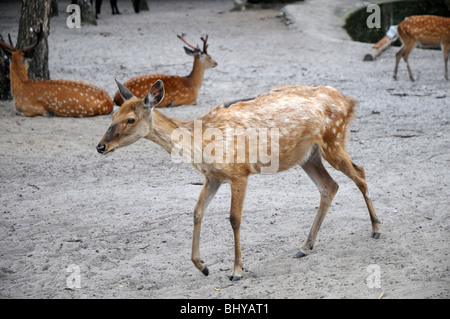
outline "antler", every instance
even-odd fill
[[[207,44],[208,36],[207,34],[205,38],[201,37],[201,39],[203,42],[203,53],[206,54],[207,54],[207,49],[208,45]]]
[[[196,47],[189,43],[184,39],[184,34],[180,35],[178,35],[176,36],[191,48],[195,50],[200,50],[198,46]]]
[[[11,47],[15,48],[15,47],[12,41],[10,34],[8,32],[8,39],[11,46]]]
[[[43,35],[43,21],[41,19],[39,22],[40,24],[38,33],[33,29],[30,30],[36,35],[37,39],[35,44],[28,47],[23,50],[24,54],[30,56],[28,55],[32,55],[33,50],[37,47]],[[11,52],[16,50],[16,49],[12,41],[10,34],[8,34],[9,45],[5,43],[2,36],[0,34],[0,46],[1,46]]]
[[[8,35],[11,45],[6,44],[3,40],[3,38],[0,34],[0,46],[1,46],[5,49],[6,49],[11,52],[15,50],[14,46],[12,44],[10,35],[8,33]]]
[[[28,47],[23,50],[24,54],[28,54],[32,53],[34,49],[38,46],[39,43],[42,38],[43,34],[43,21],[41,20],[38,22],[40,23],[39,27],[39,31],[37,32],[33,29],[30,30],[36,35],[37,39],[35,44]]]

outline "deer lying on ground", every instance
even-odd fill
[[[415,81],[408,62],[408,56],[418,43],[428,46],[441,46],[444,56],[444,76],[447,81],[448,79],[448,71],[447,67],[450,48],[450,18],[428,15],[424,15],[422,16],[412,16],[407,18],[398,25],[398,35],[403,44],[399,51],[396,54],[396,62],[393,77],[396,81],[399,61],[402,57],[406,63],[410,79],[411,81]]]
[[[57,80],[30,80],[27,73],[28,63],[23,59],[31,59],[42,37],[42,22],[38,32],[33,31],[36,35],[37,39],[35,44],[21,51],[16,49],[9,36],[9,45],[0,40],[0,45],[12,60],[10,67],[10,73],[11,89],[16,110],[23,116],[35,116],[39,115],[46,116],[62,116],[85,117],[111,113],[113,106],[113,101],[104,90],[88,83],[79,81]]]
[[[235,260],[231,280],[239,280],[242,275],[243,262],[240,245],[240,230],[247,180],[250,175],[259,173],[270,174],[286,170],[296,165],[300,165],[317,186],[321,195],[320,205],[308,237],[296,257],[306,256],[313,248],[317,234],[339,185],[331,178],[322,163],[322,158],[326,159],[334,168],[342,172],[355,182],[362,194],[368,208],[372,225],[372,237],[376,239],[380,237],[380,223],[370,198],[363,168],[354,164],[345,150],[345,142],[348,137],[350,125],[357,112],[357,102],[349,97],[345,97],[334,88],[296,85],[278,87],[253,99],[219,105],[195,120],[185,121],[166,116],[154,109],[163,99],[164,94],[163,83],[157,80],[144,98],[137,98],[125,86],[118,82],[119,92],[126,101],[118,111],[113,114],[113,122],[97,146],[97,151],[102,154],[107,154],[116,149],[133,143],[141,138],[146,138],[158,144],[174,156],[182,150],[184,158],[206,177],[194,211],[194,228],[191,258],[194,264],[205,276],[210,272],[201,257],[199,249],[201,223],[206,209],[222,183],[227,181],[231,186],[231,198],[230,221],[234,233],[235,245]]]
[[[188,43],[182,36],[177,36],[191,48],[184,47],[186,54],[194,57],[193,69],[189,75],[185,77],[157,74],[141,76],[133,78],[123,84],[138,98],[144,98],[152,85],[158,80],[163,80],[165,88],[165,97],[157,107],[160,108],[175,106],[196,104],[197,97],[202,84],[205,70],[209,68],[213,68],[218,65],[207,53],[207,43],[208,37],[202,38],[203,44],[203,50]],[[114,100],[117,105],[121,105],[124,102],[118,90],[115,95]]]

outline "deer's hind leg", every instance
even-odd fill
[[[355,183],[363,195],[365,201],[369,212],[372,225],[372,238],[377,239],[379,238],[381,233],[380,228],[380,222],[377,216],[371,199],[369,193],[367,185],[365,178],[365,172],[363,167],[358,166],[354,164],[345,150],[343,146],[339,146],[330,151],[324,152],[324,158],[336,169],[342,172],[355,182]]]
[[[240,228],[244,203],[247,181],[247,177],[243,177],[236,179],[231,182],[231,198],[230,221],[233,230],[235,245],[235,258],[233,271],[231,277],[230,275],[230,280],[235,281],[240,280],[242,276],[243,263],[240,242]]]
[[[21,105],[23,104],[15,102],[15,111],[17,115],[26,116],[26,117],[43,116],[51,116],[46,108],[38,103],[35,104],[37,105]]]
[[[412,43],[406,46],[405,45],[405,50],[403,54],[403,58],[406,64],[408,73],[411,81],[415,81],[415,80],[410,67],[408,57],[411,52],[417,44],[417,41],[416,43]]]
[[[312,250],[320,227],[328,211],[334,197],[338,190],[338,185],[330,176],[323,165],[320,152],[317,146],[313,146],[314,148],[308,160],[301,165],[304,170],[317,186],[321,195],[320,204],[319,208],[307,238],[303,246],[296,256],[298,258],[305,256]]]

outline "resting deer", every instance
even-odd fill
[[[184,47],[186,54],[194,57],[193,69],[189,75],[185,77],[164,75],[160,74],[146,75],[133,78],[123,84],[138,98],[144,98],[152,85],[158,80],[163,80],[165,88],[165,97],[157,107],[160,108],[175,106],[196,104],[197,97],[203,81],[205,69],[212,68],[218,65],[207,52],[207,44],[208,36],[200,38],[203,42],[203,50],[188,43],[182,36],[178,35],[179,38],[191,48]],[[117,105],[121,105],[124,102],[118,90],[115,95],[114,100]]]
[[[0,45],[12,60],[10,67],[10,73],[11,89],[14,100],[14,104],[17,111],[24,116],[50,116],[52,115],[61,116],[85,117],[111,113],[113,106],[113,101],[104,90],[88,83],[79,81],[57,80],[30,80],[27,73],[28,63],[23,60],[31,58],[42,37],[42,22],[38,32],[33,31],[36,35],[37,39],[35,44],[21,51],[16,49],[12,43],[11,39],[9,36],[10,45],[0,41]]]
[[[357,102],[349,97],[345,97],[334,88],[296,85],[278,87],[253,99],[219,105],[195,120],[185,121],[166,116],[154,109],[163,99],[164,93],[162,81],[157,81],[144,98],[137,98],[123,85],[117,82],[120,93],[126,101],[118,111],[113,114],[113,122],[97,146],[97,151],[102,154],[107,154],[118,148],[128,145],[142,138],[148,139],[158,144],[174,156],[182,149],[185,157],[194,167],[206,177],[194,211],[194,228],[192,248],[192,262],[206,276],[210,272],[201,257],[199,249],[201,223],[206,209],[222,183],[227,181],[231,186],[231,198],[230,221],[234,233],[235,245],[235,258],[233,271],[230,279],[234,281],[241,279],[243,263],[240,245],[240,229],[248,176],[252,174],[281,172],[297,165],[301,166],[317,186],[321,195],[320,205],[308,237],[296,257],[306,256],[313,248],[317,234],[333,199],[338,189],[338,185],[330,176],[320,160],[324,157],[334,168],[342,172],[355,182],[364,197],[372,223],[372,237],[376,239],[380,237],[380,223],[373,206],[365,179],[365,172],[363,168],[354,164],[345,150],[345,142],[348,137],[350,125],[357,112]],[[234,130],[235,134],[230,136],[229,130]],[[270,129],[270,140],[267,134]]]
[[[447,81],[448,79],[448,71],[447,67],[450,48],[450,18],[428,15],[424,15],[422,16],[410,16],[398,25],[398,35],[403,44],[399,51],[396,54],[396,62],[393,77],[396,81],[399,61],[402,57],[406,63],[410,79],[412,82],[414,79],[408,61],[408,57],[419,41],[422,45],[431,46],[441,46],[444,56],[444,76]]]

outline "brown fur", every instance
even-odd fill
[[[448,79],[448,71],[447,67],[450,48],[450,18],[428,15],[421,16],[410,16],[398,25],[398,35],[403,44],[402,46],[396,55],[396,62],[393,77],[396,81],[397,77],[398,65],[401,58],[406,62],[409,75],[411,81],[415,81],[411,71],[408,60],[409,55],[414,48],[419,43],[428,46],[439,46],[442,48],[444,56],[444,76],[447,81]]]
[[[11,89],[16,110],[22,115],[27,116],[46,116],[50,115],[63,116],[86,117],[105,114],[109,114],[112,110],[113,106],[113,101],[104,90],[88,83],[79,81],[57,80],[43,80],[35,81],[28,79],[27,70],[28,65],[24,63],[24,51],[15,50],[10,46],[6,46],[1,41],[0,44],[10,52],[12,57],[12,62],[10,66],[10,71]]]
[[[205,70],[212,67],[215,67],[217,64],[207,53],[198,51],[194,55],[194,62],[192,71],[188,76],[184,77],[158,74],[139,76],[131,79],[123,84],[138,98],[144,98],[150,88],[158,79],[164,81],[165,96],[162,102],[156,108],[164,108],[170,106],[175,106],[196,104],[197,97],[202,84]],[[122,105],[124,101],[118,90],[115,94],[114,101],[117,105]]]
[[[191,257],[195,266],[207,276],[209,272],[200,255],[199,246],[201,222],[208,204],[222,183],[227,181],[231,186],[231,197],[230,220],[235,240],[235,261],[231,279],[236,280],[241,279],[243,263],[240,246],[240,227],[248,176],[252,174],[263,173],[268,164],[257,150],[250,147],[250,137],[239,134],[232,137],[230,145],[225,138],[222,144],[231,148],[232,161],[223,161],[220,156],[211,161],[206,151],[211,144],[229,129],[241,130],[258,128],[278,132],[278,138],[273,140],[271,135],[266,146],[272,162],[278,160],[278,165],[273,173],[283,171],[297,165],[301,166],[318,187],[321,195],[320,206],[310,232],[297,257],[306,256],[313,247],[319,228],[338,189],[338,185],[330,176],[322,164],[323,157],[335,168],[341,171],[354,181],[362,193],[367,205],[372,223],[372,236],[378,239],[380,235],[379,221],[368,193],[364,169],[354,164],[344,149],[351,122],[356,115],[357,105],[356,100],[344,96],[334,88],[297,85],[277,87],[252,100],[220,105],[212,109],[206,114],[194,120],[184,121],[169,117],[155,110],[142,110],[143,100],[132,97],[113,116],[113,123],[97,147],[100,153],[105,154],[119,147],[128,145],[142,137],[152,140],[173,155],[174,148],[181,145],[184,149],[194,151],[187,160],[206,178],[194,211],[194,231]],[[175,132],[183,132],[187,138],[177,139]],[[201,151],[200,160],[196,159],[195,151]],[[245,144],[237,144],[240,138],[245,139]],[[131,124],[127,124],[130,118],[137,119]],[[243,158],[239,162],[239,153]]]

